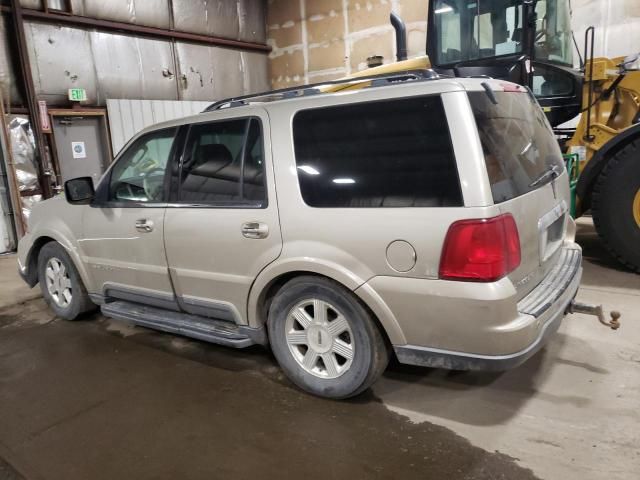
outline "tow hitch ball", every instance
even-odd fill
[[[611,311],[610,314],[611,319],[606,321],[602,306],[603,305],[595,305],[578,302],[574,300],[569,305],[567,309],[568,313],[582,313],[597,316],[600,323],[616,331],[620,327],[620,323],[619,319],[622,315],[617,311]]]

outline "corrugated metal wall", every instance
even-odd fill
[[[145,127],[161,122],[196,114],[204,110],[212,102],[182,101],[163,101],[116,99],[108,99],[107,102],[112,148],[115,156],[128,140]]]
[[[25,28],[32,71],[37,95],[52,105],[65,103],[67,88],[79,87],[87,89],[88,103],[103,106],[107,98],[123,98],[209,101],[233,95],[268,90],[268,57],[263,54],[210,46],[150,39],[64,26],[57,26],[27,21]],[[259,0],[173,0],[173,11],[170,11],[168,0],[72,0],[73,13],[90,17],[182,31],[264,43],[266,39],[264,19],[266,2]],[[8,54],[5,18],[0,24],[0,81],[14,103],[20,103]],[[40,0],[21,0],[25,8],[40,8]]]

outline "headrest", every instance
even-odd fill
[[[190,173],[196,175],[212,177],[220,170],[232,162],[232,157],[231,153],[225,145],[219,144],[200,145],[195,153],[195,166]]]

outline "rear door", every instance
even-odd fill
[[[249,116],[190,125],[181,162],[172,175],[172,197],[165,216],[165,245],[172,281],[181,306],[185,311],[218,319],[245,323],[247,299],[250,287],[258,273],[281,253],[282,244],[273,177],[268,117],[264,111]]]
[[[560,149],[544,114],[530,94],[523,91],[493,91],[493,99],[485,92],[469,92],[469,98],[476,121],[485,159],[493,200],[503,213],[511,213],[516,220],[521,244],[521,266],[509,275],[516,286],[520,298],[534,288],[555,263],[565,234],[568,219],[569,191],[567,176]]]

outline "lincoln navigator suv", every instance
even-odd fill
[[[561,153],[543,112],[528,90],[507,82],[479,78],[447,79],[431,75],[352,80],[344,88],[306,87],[218,101],[201,114],[153,126],[139,133],[126,145],[95,187],[89,177],[67,181],[64,194],[43,202],[33,209],[27,233],[19,244],[19,270],[29,286],[39,283],[45,299],[57,316],[71,321],[99,306],[105,316],[230,347],[268,345],[288,378],[305,391],[329,398],[346,398],[364,391],[382,374],[392,354],[403,364],[461,370],[503,370],[518,366],[542,347],[558,327],[578,289],[581,273],[581,249],[574,243],[575,225],[568,213],[569,185]]]

